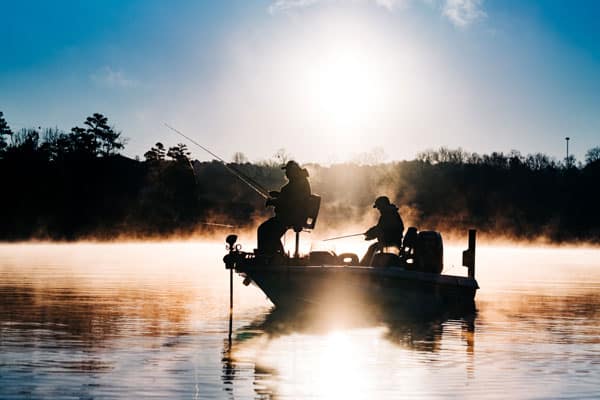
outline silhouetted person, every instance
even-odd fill
[[[401,249],[404,226],[403,222],[398,212],[398,207],[390,202],[388,197],[384,196],[380,196],[375,201],[373,208],[377,208],[380,213],[380,217],[378,223],[366,231],[365,236],[365,240],[370,240],[377,239],[377,242],[371,245],[362,259],[360,265],[370,265],[372,258],[376,251],[388,246],[396,246]]]
[[[289,182],[282,188],[280,192],[274,191],[269,193],[270,197],[266,202],[266,206],[275,206],[275,216],[264,222],[259,226],[257,234],[258,249],[258,254],[272,254],[279,253],[283,254],[284,250],[280,239],[290,227],[300,231],[304,225],[307,213],[306,209],[311,193],[310,186],[308,180],[308,171],[302,168],[294,161],[289,161],[286,165],[281,168],[286,170],[286,176]]]

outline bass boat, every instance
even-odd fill
[[[242,251],[236,235],[229,235],[226,239],[228,252],[223,259],[226,268],[243,276],[245,285],[253,284],[259,287],[276,307],[287,309],[297,307],[315,306],[320,308],[333,306],[370,305],[400,308],[418,312],[436,312],[442,310],[475,310],[475,294],[479,286],[475,278],[475,260],[476,230],[469,230],[468,248],[463,253],[462,265],[468,268],[468,276],[443,275],[443,246],[441,234],[434,231],[420,231],[411,226],[404,238],[401,248],[384,248],[374,255],[369,265],[359,265],[358,257],[353,253],[336,254],[330,251],[314,251],[302,256],[298,254],[299,231],[296,232],[296,251],[294,255],[277,254],[270,256]]]

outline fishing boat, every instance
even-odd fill
[[[244,277],[244,285],[254,284],[259,287],[276,307],[286,309],[310,306],[322,307],[339,306],[348,307],[368,305],[401,308],[418,312],[434,312],[440,310],[475,310],[475,294],[479,286],[475,278],[475,258],[476,230],[469,230],[468,248],[463,252],[463,265],[468,268],[468,276],[455,276],[442,273],[443,245],[440,232],[430,231],[417,232],[416,228],[409,228],[400,249],[384,248],[375,255],[368,266],[359,265],[356,254],[346,253],[338,255],[331,251],[313,251],[305,255],[298,255],[299,232],[296,233],[296,253],[292,256],[277,254],[269,257],[251,252],[243,252],[235,234],[226,238],[228,253],[224,258],[225,268]]]
[[[469,248],[463,252],[463,265],[468,268],[468,277],[443,274],[443,245],[441,233],[433,231],[418,231],[414,226],[408,229],[400,248],[383,248],[373,256],[368,265],[360,265],[356,254],[346,253],[338,255],[331,251],[312,251],[306,255],[299,255],[300,232],[314,230],[320,207],[321,197],[312,193],[304,205],[305,217],[300,226],[293,226],[297,236],[294,256],[279,253],[268,256],[255,252],[243,252],[237,241],[237,235],[232,234],[226,237],[228,253],[224,258],[225,267],[230,270],[230,336],[232,331],[233,271],[243,276],[245,285],[252,283],[259,287],[277,308],[287,308],[304,307],[308,305],[322,307],[334,305],[382,305],[422,311],[446,309],[474,309],[475,294],[479,286],[475,278],[475,248],[476,230],[469,230]],[[165,123],[164,125],[214,157],[231,173],[266,200],[271,198],[270,192],[258,182],[227,163],[224,159],[173,127]]]

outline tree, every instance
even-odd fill
[[[186,145],[182,143],[178,143],[175,147],[170,147],[167,153],[168,157],[175,161],[189,161],[189,157],[191,153],[188,150]]]
[[[144,157],[147,162],[159,162],[164,160],[166,155],[166,151],[164,146],[161,142],[157,142],[154,147],[152,147],[149,151],[144,154]]]
[[[564,158],[565,168],[567,168],[568,169],[576,166],[576,161],[577,161],[574,155],[573,156],[572,154],[567,157]]]
[[[356,154],[352,157],[352,161],[356,164],[361,165],[375,165],[383,163],[387,157],[384,149],[378,146],[371,149],[371,151],[363,152]]]
[[[585,159],[587,164],[590,164],[596,162],[600,160],[600,147],[598,146],[597,146],[590,149],[586,152]]]
[[[493,152],[490,154],[484,154],[482,158],[482,163],[485,165],[496,168],[502,169],[507,167],[509,159],[505,156],[503,152]]]
[[[248,163],[248,159],[246,156],[243,152],[237,152],[233,154],[232,159],[233,163],[238,164]]]
[[[285,148],[281,148],[277,150],[277,151],[274,155],[275,162],[283,165],[287,163],[292,157],[286,150]]]
[[[508,163],[510,168],[518,168],[524,165],[524,161],[525,159],[518,150],[512,149],[508,155]]]
[[[97,153],[98,145],[94,135],[84,128],[78,127],[73,127],[67,141],[67,152],[73,152],[79,154],[89,155],[95,157]]]
[[[10,128],[7,122],[4,118],[3,116],[3,112],[0,111],[0,154],[4,151],[7,146],[7,143],[4,137],[4,135],[11,136],[13,133]]]
[[[536,153],[534,154],[528,154],[524,161],[527,167],[531,170],[535,171],[539,171],[556,167],[556,161],[546,155],[542,153]]]
[[[11,136],[11,143],[8,151],[15,151],[21,153],[25,153],[29,154],[33,153],[37,151],[39,147],[39,134],[37,130],[33,129],[27,129],[23,128],[17,133]]]
[[[116,152],[116,150],[124,148],[124,143],[120,138],[121,132],[116,132],[113,128],[109,126],[107,117],[99,113],[94,113],[92,116],[87,118],[84,124],[88,126],[87,133],[93,135],[98,149],[101,149],[103,155],[106,157]]]
[[[70,139],[68,135],[61,131],[57,128],[47,128],[44,132],[42,143],[40,146],[40,150],[46,155],[48,160],[55,161],[62,157],[65,153],[69,152],[70,148]]]
[[[437,150],[429,149],[422,152],[418,153],[416,158],[417,160],[431,164],[443,163],[456,164],[460,164],[468,162],[475,163],[479,162],[480,158],[476,153],[467,153],[462,148],[452,149],[442,146]]]

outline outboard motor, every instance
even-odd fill
[[[418,233],[415,248],[415,258],[414,256],[416,270],[426,272],[435,273],[439,274],[443,269],[443,241],[440,233],[435,231],[422,231]]]

